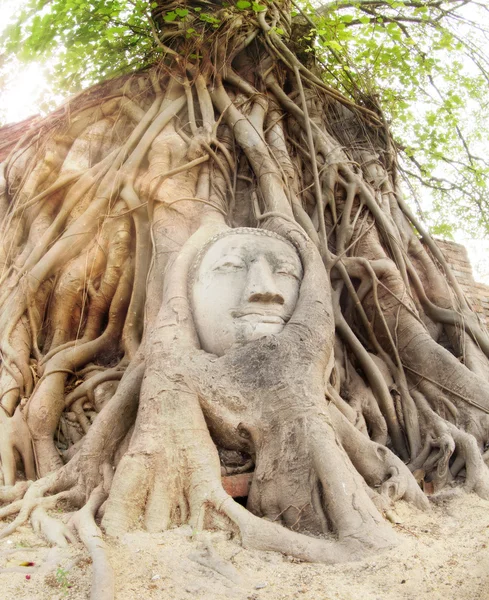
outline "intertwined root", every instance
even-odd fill
[[[395,544],[395,536],[382,519],[367,492],[367,487],[341,446],[341,436],[336,433],[337,425],[330,421],[324,400],[317,406],[311,405],[306,412],[288,395],[290,406],[276,414],[276,421],[267,421],[265,414],[255,428],[248,427],[251,411],[258,410],[260,400],[268,407],[269,393],[248,406],[248,413],[242,413],[247,403],[236,401],[241,392],[232,391],[232,378],[226,383],[227,397],[234,397],[232,404],[223,399],[221,404],[214,398],[215,405],[196,394],[188,383],[188,374],[207,373],[198,383],[199,390],[211,393],[213,380],[223,392],[223,380],[213,376],[206,358],[198,350],[191,364],[179,359],[175,344],[173,355],[155,353],[147,366],[141,392],[141,407],[129,448],[118,466],[105,511],[103,525],[108,534],[115,536],[139,526],[141,520],[149,531],[162,531],[175,524],[189,523],[197,529],[215,525],[238,530],[244,544],[251,547],[274,549],[305,559],[331,562],[358,557],[365,552]],[[222,489],[219,456],[208,429],[209,422],[214,432],[218,431],[216,420],[224,415],[232,423],[244,419],[238,428],[240,437],[246,433],[253,446],[256,467],[248,502],[250,511],[266,518],[265,522],[235,503]],[[387,461],[371,450],[376,459],[375,483],[386,484],[382,490],[386,496],[388,487],[395,490],[390,499],[405,497],[425,508],[426,501],[407,468],[390,453]],[[329,541],[319,540],[285,529],[280,522],[294,529],[331,535]],[[382,447],[357,432],[364,446]],[[350,443],[353,453],[363,454],[364,448],[358,443]],[[343,502],[337,503],[338,487],[342,490]],[[232,406],[238,407],[238,414],[232,415]],[[397,478],[393,476],[393,465],[397,468]],[[345,424],[345,436],[351,432]],[[201,401],[208,421],[204,419]],[[164,327],[154,335],[160,336]]]
[[[295,532],[280,525],[280,514],[273,520],[259,518],[235,502],[222,488],[216,450],[209,443],[206,452],[205,439],[194,431],[186,433],[186,447],[178,451],[179,457],[187,462],[194,454],[199,453],[199,461],[191,461],[192,466],[185,469],[187,476],[185,480],[172,478],[163,466],[151,468],[155,465],[168,465],[166,453],[157,452],[126,456],[118,469],[103,521],[104,528],[109,535],[117,536],[139,525],[142,514],[146,529],[153,531],[161,531],[173,524],[189,523],[196,531],[206,527],[216,527],[230,529],[238,533],[245,547],[278,551],[308,561],[332,563],[354,560],[369,552],[390,547],[397,542],[391,528],[382,523],[379,515],[367,522],[357,523],[357,527],[352,527],[351,516],[348,520],[348,530],[343,527],[339,534],[339,539],[333,536],[326,540]],[[363,499],[360,492],[355,498],[359,502]],[[127,501],[128,494],[135,500],[131,503]],[[190,437],[199,439],[189,443]],[[210,450],[212,457],[206,456]]]
[[[13,521],[0,531],[0,538],[10,535],[30,519],[33,529],[49,543],[60,546],[65,546],[76,541],[76,533],[89,552],[94,566],[93,570],[91,596],[92,600],[114,600],[114,575],[108,559],[106,546],[101,532],[95,521],[96,514],[107,497],[103,482],[91,492],[87,502],[81,485],[76,483],[74,468],[65,468],[37,481],[28,486],[17,484],[15,488],[16,496],[24,495],[0,510],[1,517],[17,514]],[[66,503],[71,507],[80,508],[71,515],[67,524],[51,516],[47,511],[56,507],[60,501]],[[109,480],[104,483],[106,488],[110,487],[111,469],[105,473]],[[12,488],[6,488],[5,499]],[[60,487],[69,488],[58,492]]]

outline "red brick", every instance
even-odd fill
[[[245,473],[241,474],[222,477],[222,484],[225,491],[233,498],[238,497],[247,497],[251,484],[252,478],[254,473]]]

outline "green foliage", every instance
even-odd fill
[[[453,226],[462,227],[480,235],[489,232],[489,177],[487,100],[489,80],[488,34],[489,8],[482,3],[445,0],[336,0],[319,5],[300,0],[293,13],[309,20],[310,30],[304,42],[322,63],[325,81],[356,101],[382,114],[393,134],[400,153],[400,167],[410,192],[418,195],[428,188],[431,207],[429,218],[440,234],[447,235]],[[138,0],[30,0],[15,23],[6,30],[2,43],[4,56],[16,55],[24,60],[50,59],[54,65],[53,86],[71,92],[116,75],[143,68],[157,61],[164,52],[165,28],[181,27],[191,39],[204,27],[209,33],[220,27],[221,21],[210,3],[172,3],[166,12],[159,8],[161,3]],[[268,8],[266,0],[230,0],[223,4],[230,15],[253,19]],[[275,27],[273,31],[287,41],[284,30]]]
[[[22,60],[44,60],[51,56],[54,60],[53,83],[57,88],[73,92],[110,77],[146,66],[154,59],[155,47],[149,22],[149,4],[144,0],[61,0],[31,0],[19,16],[17,22],[6,29],[2,40],[3,52],[15,54]]]
[[[489,136],[489,120],[487,116],[487,93],[489,81],[489,28],[483,24],[489,22],[489,7],[470,2],[419,0],[382,0],[378,2],[338,0],[318,8],[306,3],[302,12],[314,26],[310,43],[323,62],[325,80],[348,96],[382,113],[393,134],[400,153],[400,167],[411,193],[423,197],[422,186],[430,190],[429,199],[432,208],[427,215],[437,234],[449,237],[454,227],[480,236],[489,234],[489,160],[487,156],[487,140]]]

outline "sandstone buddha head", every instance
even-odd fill
[[[199,254],[193,266],[189,294],[195,324],[201,345],[205,351],[221,356],[231,347],[249,342],[268,335],[280,333],[291,316],[297,301],[303,272],[300,258],[294,246],[284,238],[272,232],[260,229],[239,228],[227,230],[211,239]]]

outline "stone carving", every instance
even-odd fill
[[[237,344],[243,344],[271,334],[279,334],[291,316],[297,302],[303,271],[299,255],[291,243],[277,234],[262,229],[240,228],[228,230],[211,239],[197,257],[190,280],[190,300],[196,328],[202,348],[208,352],[221,356],[229,349]]]

